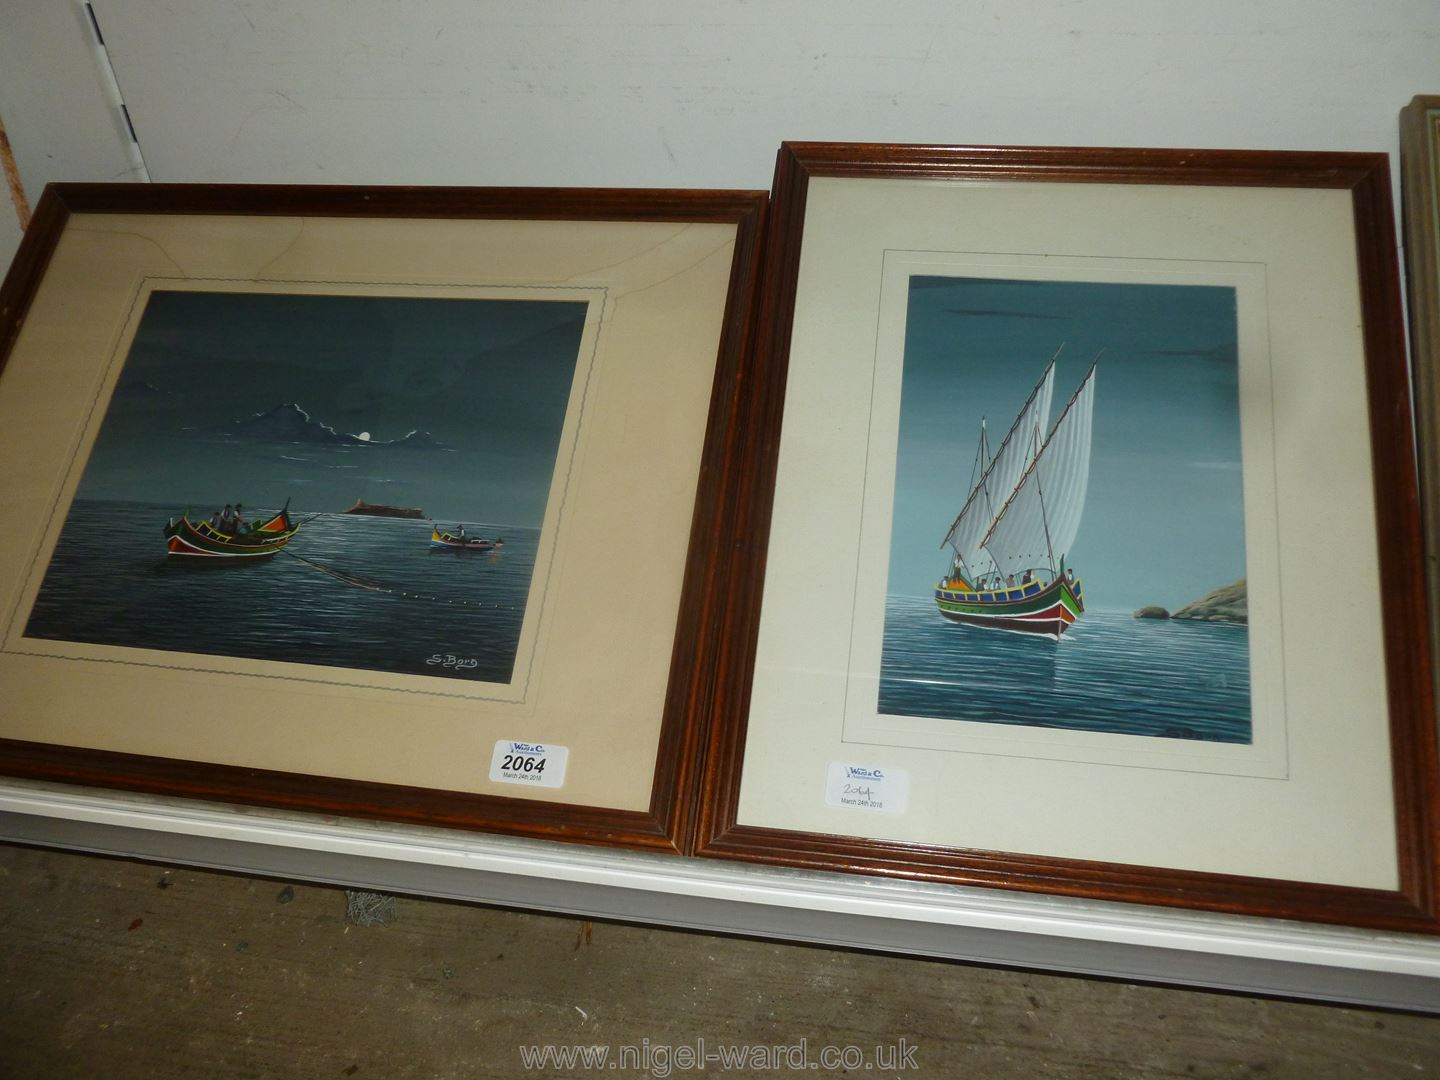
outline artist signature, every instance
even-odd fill
[[[476,668],[479,660],[475,658],[462,658],[449,654],[442,654],[436,653],[427,658],[425,663],[432,666],[436,665],[457,670],[466,670]]]

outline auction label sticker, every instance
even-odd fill
[[[543,744],[511,740],[499,740],[495,745],[489,776],[490,781],[519,784],[534,787],[558,788],[563,785],[568,758],[568,748],[551,744]]]
[[[825,801],[829,806],[871,810],[894,814],[905,814],[908,802],[909,780],[908,773],[903,769],[862,766],[843,762],[832,762],[828,769]]]

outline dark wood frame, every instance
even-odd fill
[[[1412,366],[1419,441],[1419,465],[1426,544],[1429,597],[1432,620],[1432,665],[1440,678],[1440,629],[1433,620],[1440,615],[1440,216],[1435,205],[1440,196],[1440,95],[1415,97],[1400,115],[1400,141],[1403,225]]]
[[[868,144],[786,143],[778,154],[757,346],[765,382],[751,388],[743,452],[748,464],[736,492],[737,550],[704,786],[696,854],[745,861],[1418,932],[1440,933],[1440,843],[1440,791],[1423,577],[1420,523],[1387,158],[1379,154],[1057,148],[981,148]],[[941,179],[955,182],[982,181],[1333,188],[1350,192],[1354,209],[1378,527],[1382,538],[1383,617],[1400,884],[1395,892],[831,835],[737,824],[737,814],[772,506],[808,184],[812,177]]]
[[[685,569],[684,587],[672,652],[650,806],[642,812],[322,777],[13,740],[0,740],[0,774],[287,809],[672,852],[680,851],[692,833],[700,755],[707,734],[721,606],[728,586],[723,493],[733,486],[741,390],[751,382],[751,339],[768,194],[756,191],[184,185],[62,184],[47,187],[0,293],[0,367],[2,371],[66,223],[74,213],[108,213],[454,219],[591,220],[735,224],[737,233]]]

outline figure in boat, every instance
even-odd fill
[[[960,511],[941,542],[953,551],[948,568],[933,592],[940,614],[949,620],[983,628],[1047,636],[1058,641],[1085,609],[1081,582],[1066,560],[1078,530],[1088,485],[1094,393],[1098,356],[1050,429],[1044,432],[1050,411],[1057,350],[996,450],[991,454],[983,418],[972,485]]]
[[[288,500],[279,512],[262,520],[246,522],[241,504],[227,504],[208,519],[191,520],[188,511],[177,520],[170,518],[164,530],[167,546],[167,557],[175,559],[252,560],[273,556],[285,546],[300,527],[288,517]]]
[[[458,525],[453,529],[441,529],[433,524],[430,545],[432,550],[444,550],[470,552],[481,552],[492,551],[503,546],[504,540],[498,537],[492,540],[481,537],[468,536],[463,525]]]

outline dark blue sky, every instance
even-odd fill
[[[1097,372],[1090,487],[1071,562],[1084,581],[1087,603],[1098,609],[1129,610],[1154,603],[1173,609],[1245,574],[1238,398],[1237,336],[1234,289],[1208,286],[994,280],[989,279],[912,277],[908,305],[889,593],[928,597],[950,554],[939,545],[968,493],[983,415],[995,448],[1051,357],[1063,343],[1048,430],[1101,348],[1105,350]]]
[[[568,301],[438,299],[171,291],[152,294],[82,481],[82,498],[133,499],[207,509],[238,501],[255,508],[276,507],[289,497],[298,511],[342,511],[360,497],[369,502],[421,507],[432,518],[538,526],[543,513],[583,332],[586,304]],[[374,442],[398,439],[413,430],[428,431],[451,450],[395,450],[239,440],[219,433],[226,424],[292,402],[341,433],[367,433]]]

